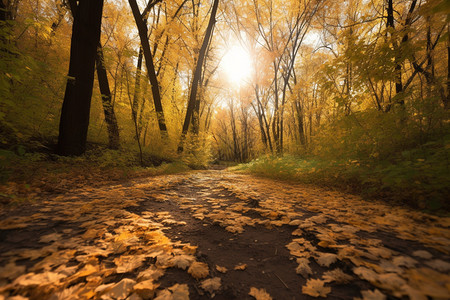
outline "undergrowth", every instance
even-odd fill
[[[141,177],[177,173],[191,170],[185,163],[169,156],[163,157],[148,152],[144,153],[144,167],[140,165],[138,152],[129,149],[125,150],[110,150],[103,147],[95,146],[80,157],[62,157],[51,153],[39,152],[28,152],[22,147],[6,150],[0,148],[0,204],[7,205],[35,200],[45,194],[52,194],[66,192],[72,189],[89,186],[94,187],[117,183],[129,179]]]
[[[436,212],[449,212],[448,196],[450,192],[450,171],[449,140],[442,142],[431,142],[420,147],[401,152],[395,159],[384,160],[376,159],[354,159],[326,160],[313,155],[303,157],[288,155],[282,157],[268,156],[261,157],[249,163],[236,166],[232,170],[248,172],[267,177],[338,188],[350,192],[361,194],[366,197],[381,199],[396,204],[404,204],[416,208]]]

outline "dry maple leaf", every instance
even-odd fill
[[[122,256],[114,259],[114,263],[115,263],[117,267],[116,270],[117,273],[126,273],[131,271],[141,266],[142,265],[144,260],[145,260],[145,256],[143,255],[124,255]]]
[[[298,267],[296,269],[296,273],[299,274],[306,279],[307,279],[310,277],[308,276],[312,274],[312,271],[309,265],[309,260],[306,258],[297,258]]]
[[[332,264],[337,260],[337,256],[336,254],[328,253],[323,253],[317,252],[318,257],[316,259],[317,263],[322,266],[324,267],[328,267]]]
[[[302,293],[305,294],[309,295],[313,297],[326,297],[328,293],[332,292],[330,287],[325,287],[324,284],[325,282],[319,279],[308,279],[306,285],[302,287]]]
[[[206,291],[213,295],[215,292],[221,288],[221,278],[217,277],[212,278],[208,279],[207,279],[201,282],[201,288]]]
[[[272,300],[272,297],[267,293],[265,289],[258,289],[254,287],[251,287],[250,290],[249,295],[254,297],[257,300]]]
[[[373,291],[369,290],[361,291],[361,293],[363,297],[362,299],[360,298],[355,298],[355,300],[385,300],[386,298],[386,296],[377,289],[376,289]]]
[[[192,275],[194,278],[199,279],[205,278],[209,273],[209,269],[207,264],[200,262],[193,262],[189,268],[188,271],[188,273]]]
[[[139,273],[137,277],[138,281],[150,280],[157,280],[164,275],[164,270],[153,265],[150,268]]]
[[[351,282],[353,279],[353,277],[343,272],[341,269],[338,268],[331,271],[324,272],[323,276],[324,282],[330,283],[328,282],[334,282],[338,284],[343,284]]]
[[[103,298],[108,299],[114,299],[121,300],[126,299],[133,289],[133,286],[137,283],[133,280],[128,278],[124,278],[119,282],[114,284],[108,285],[105,287],[101,289],[97,288],[96,291],[100,293],[102,300]]]
[[[222,273],[225,273],[229,270],[225,267],[221,267],[223,266],[216,265],[216,270]]]
[[[247,268],[247,264],[244,264],[243,263],[236,265],[234,268],[234,270],[245,270]]]
[[[159,286],[159,284],[155,284],[150,278],[150,280],[146,280],[138,283],[134,285],[133,290],[140,296],[145,299],[149,299],[153,298],[154,295],[156,290]]]
[[[195,260],[194,256],[190,255],[179,255],[175,256],[171,259],[170,264],[174,266],[184,270],[190,266]]]
[[[442,272],[449,272],[450,270],[450,263],[447,262],[439,259],[437,259],[430,261],[426,262],[427,265],[436,270]]]
[[[165,289],[159,292],[157,297],[153,299],[156,300],[189,300],[189,289],[187,284],[176,284],[171,287],[167,289]]]

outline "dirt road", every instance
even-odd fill
[[[184,174],[144,178],[112,186],[78,189],[59,195],[51,195],[44,200],[1,211],[0,219],[0,300],[19,295],[31,299],[184,299],[303,299],[326,297],[330,299],[391,299],[409,297],[413,299],[450,298],[450,218],[443,218],[363,200],[357,197],[323,189],[291,184],[223,171],[200,171]]]

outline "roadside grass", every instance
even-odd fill
[[[13,205],[32,202],[48,194],[54,194],[66,192],[72,189],[88,186],[95,187],[110,184],[116,184],[128,179],[184,172],[191,170],[185,163],[170,156],[157,156],[151,153],[144,153],[145,168],[139,165],[139,152],[131,150],[113,150],[97,147],[78,157],[62,157],[50,153],[0,150],[0,205]]]
[[[450,210],[450,204],[447,197],[450,195],[449,146],[430,143],[418,148],[403,152],[395,159],[388,160],[366,159],[352,159],[330,160],[312,156],[301,157],[288,155],[282,157],[264,156],[245,164],[230,168],[230,170],[246,172],[266,177],[336,188],[349,192],[360,194],[365,197],[380,199],[393,204],[404,204],[414,208],[432,212],[448,214]]]

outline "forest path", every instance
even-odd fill
[[[450,298],[450,218],[443,218],[377,203],[364,201],[359,197],[322,189],[217,170],[137,179],[117,185],[79,189],[38,202],[0,213],[0,299],[15,295],[36,299],[184,299],[268,299],[310,299],[319,296],[335,299],[377,299],[409,297],[413,299]]]

